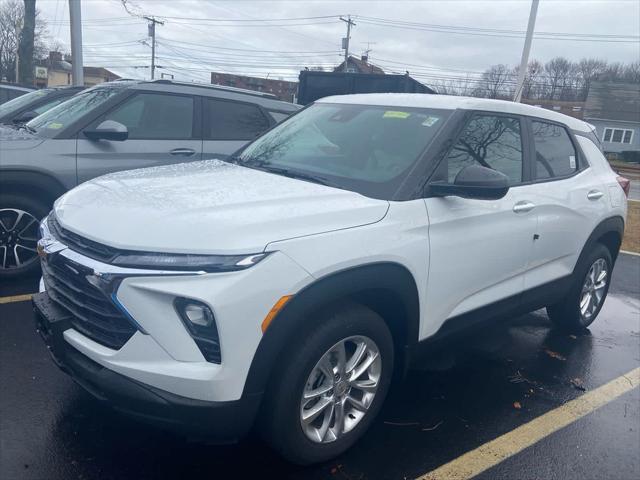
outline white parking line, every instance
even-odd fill
[[[620,254],[621,253],[634,256],[640,256],[640,253],[633,252],[624,250],[620,250]]]
[[[0,297],[0,304],[4,304],[11,303],[28,301],[30,300],[33,294],[22,294],[24,295],[20,295],[10,296]]]
[[[497,465],[512,456],[516,454],[611,402],[640,385],[640,368],[636,368],[604,385],[560,406],[509,432],[421,476],[416,480],[467,480]]]

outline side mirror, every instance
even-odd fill
[[[502,198],[506,195],[509,189],[509,178],[501,172],[485,167],[477,165],[471,165],[462,169],[457,175],[453,184],[442,182],[434,182],[428,185],[428,193],[434,196],[444,197],[447,196],[455,196],[472,199],[495,200]]]
[[[22,124],[26,123],[35,118],[39,115],[37,112],[33,111],[27,111],[22,113],[13,119],[12,122],[15,124]]]
[[[94,130],[85,130],[84,135],[91,140],[97,140],[123,141],[128,138],[128,130],[126,126],[118,122],[111,120],[105,120],[98,125]]]

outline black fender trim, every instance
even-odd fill
[[[280,354],[286,350],[290,341],[295,340],[296,336],[304,335],[305,329],[313,325],[317,312],[342,300],[349,299],[362,303],[381,314],[394,334],[394,341],[400,352],[406,351],[409,346],[417,343],[419,324],[419,304],[418,291],[413,275],[402,265],[390,262],[380,262],[347,269],[322,277],[296,294],[274,318],[259,344],[251,364],[242,397],[262,393],[267,387],[272,370]]]
[[[45,173],[37,172],[36,171],[4,169],[0,171],[0,189],[4,192],[10,191],[22,194],[32,192],[44,197],[51,202],[63,194],[68,190],[61,182],[52,176]]]
[[[618,255],[621,243],[624,236],[624,227],[625,229],[624,219],[620,216],[614,216],[606,219],[599,223],[588,238],[574,267],[574,271],[579,266],[586,256],[591,251],[595,244],[602,240],[607,238],[607,236],[612,234],[618,238],[619,242],[617,245],[604,244],[611,250],[611,253],[614,264]]]

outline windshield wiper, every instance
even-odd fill
[[[230,155],[225,158],[220,160],[230,163],[235,164],[239,164],[240,158],[238,155]]]
[[[27,131],[32,134],[34,134],[38,131],[35,128],[31,127],[26,124],[19,124],[17,127],[18,130],[23,129]]]

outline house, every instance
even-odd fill
[[[280,100],[291,102],[295,102],[298,86],[298,82],[287,81],[279,79],[273,79],[247,76],[216,72],[211,72],[211,83],[214,84],[240,88],[274,94]]]
[[[376,74],[384,74],[385,72],[379,67],[369,63],[367,55],[364,55],[359,59],[350,55],[347,60],[347,67],[346,72],[349,73]],[[341,64],[334,68],[334,72],[345,72],[344,64],[345,64],[344,60]]]
[[[49,58],[42,60],[36,66],[36,86],[39,88],[69,85],[73,84],[71,58],[68,56],[63,57],[62,53],[53,51],[49,53]],[[84,67],[84,84],[88,87],[102,83],[116,80],[121,77],[102,67]]]
[[[585,106],[584,120],[594,125],[602,143],[605,154],[610,159],[616,159],[634,161],[640,161],[640,83],[625,83],[593,82],[590,87]]]

